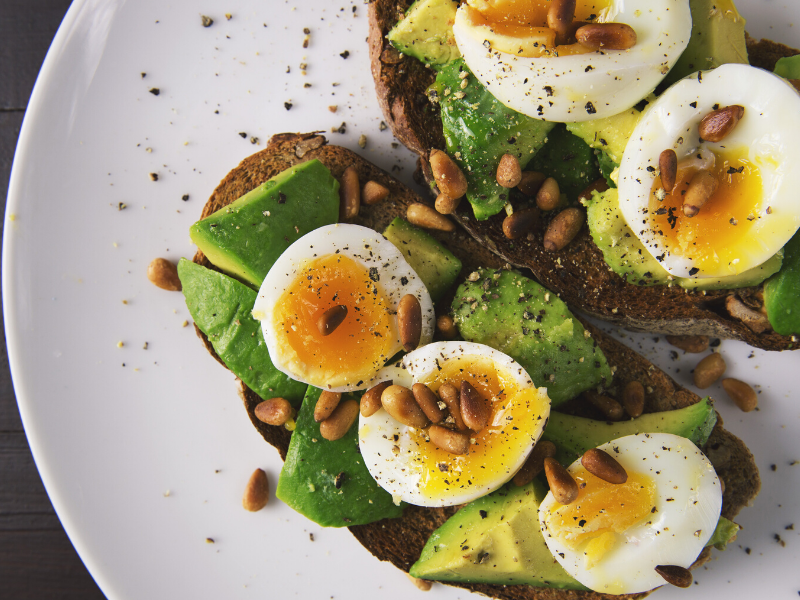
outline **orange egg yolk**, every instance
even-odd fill
[[[296,277],[283,293],[275,310],[274,323],[280,349],[288,355],[295,371],[306,375],[305,379],[318,387],[337,386],[368,379],[392,357],[397,341],[396,327],[386,300],[369,275],[367,270],[351,258],[340,254],[333,254],[311,260],[300,269]],[[317,325],[318,320],[329,309],[338,305],[347,306],[347,315],[341,324],[329,335],[323,336]]]
[[[431,378],[422,382],[435,391],[447,381],[459,389],[462,381],[468,381],[491,406],[489,425],[481,431],[473,434],[473,442],[467,455],[452,455],[429,442],[422,431],[409,429],[410,443],[406,447],[415,448],[410,465],[419,472],[420,490],[429,497],[446,497],[449,491],[462,491],[470,487],[487,485],[501,477],[505,480],[513,476],[519,460],[538,438],[545,423],[544,415],[548,413],[549,399],[533,387],[522,389],[508,374],[497,370],[491,360],[476,355],[448,360]]]
[[[737,269],[738,257],[742,252],[745,237],[761,213],[764,194],[761,175],[758,166],[741,157],[746,155],[746,150],[730,150],[723,153],[715,153],[715,165],[711,171],[718,183],[716,191],[694,217],[686,217],[683,212],[683,197],[696,170],[690,166],[679,166],[675,188],[661,202],[658,195],[663,195],[661,179],[656,176],[651,192],[649,207],[650,222],[653,229],[661,235],[666,251],[690,259],[698,272],[712,272],[727,267],[729,274],[735,274],[743,269]],[[756,240],[752,240],[753,254],[761,249]]]

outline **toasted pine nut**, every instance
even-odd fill
[[[739,409],[745,412],[749,412],[753,410],[757,407],[758,401],[757,395],[755,391],[750,385],[743,381],[731,378],[725,378],[721,383],[723,388]]]
[[[432,423],[439,423],[444,420],[446,412],[438,406],[439,398],[429,387],[421,383],[414,383],[412,386],[412,393],[421,409]]]
[[[675,336],[667,335],[666,340],[672,345],[688,353],[700,353],[706,351],[709,346],[709,336],[695,335]]]
[[[468,184],[466,178],[460,168],[448,154],[440,150],[435,149],[430,152],[429,160],[432,172],[437,185],[440,191],[451,198],[459,198],[466,193]]]
[[[571,25],[575,18],[576,0],[552,0],[547,15],[547,26],[558,34],[556,42],[558,44],[564,43],[564,39],[567,35]]]
[[[581,27],[575,32],[575,36],[578,43],[587,48],[594,50],[626,50],[631,48],[637,43],[637,35],[635,30],[627,24],[621,23],[590,23]]]
[[[547,175],[543,173],[532,171],[522,171],[521,180],[517,187],[519,191],[527,196],[531,197],[535,196],[543,183],[547,179]]]
[[[452,454],[462,455],[468,452],[470,445],[470,431],[455,431],[439,425],[432,425],[428,430],[428,434],[432,443],[438,447]]]
[[[766,315],[745,305],[739,298],[732,294],[726,298],[725,305],[727,312],[734,318],[741,321],[755,333],[761,333],[772,330],[772,327]]]
[[[327,336],[334,332],[344,320],[348,313],[348,308],[344,305],[337,305],[325,311],[317,320],[317,327],[320,334],[324,336]]]
[[[683,211],[685,216],[692,217],[698,214],[701,209],[716,191],[718,184],[716,177],[708,171],[704,170],[700,170],[694,174],[690,182],[683,201]]]
[[[429,206],[421,203],[415,203],[408,206],[406,216],[408,221],[413,224],[423,228],[451,232],[455,230],[455,225],[452,221]]]
[[[443,193],[440,193],[435,200],[435,208],[438,213],[443,214],[454,214],[462,198],[453,199]]]
[[[517,157],[511,154],[505,154],[501,157],[496,174],[496,179],[498,184],[505,188],[511,188],[515,187],[520,183],[522,176],[521,166]]]
[[[462,417],[460,402],[460,392],[455,386],[449,383],[444,383],[439,387],[438,392],[440,397],[447,407],[450,415],[454,419],[457,430],[463,430],[467,429]]]
[[[442,337],[447,340],[455,339],[458,333],[454,320],[450,315],[441,315],[437,318],[436,325],[437,329]]]
[[[246,485],[242,500],[242,504],[246,511],[256,512],[265,507],[268,502],[270,494],[269,487],[269,482],[265,471],[259,468],[252,473]]]
[[[730,105],[711,112],[704,116],[699,125],[699,135],[704,140],[712,142],[719,142],[729,135],[738,124],[739,120],[743,117],[745,108],[739,105]]]
[[[556,454],[556,447],[554,443],[546,440],[541,440],[537,442],[526,461],[517,473],[513,477],[514,484],[519,487],[526,485],[532,481],[544,468],[544,458],[554,458]]]
[[[517,239],[525,235],[537,226],[540,220],[540,213],[538,207],[531,207],[515,211],[510,215],[506,216],[502,226],[504,235],[509,239]]]
[[[490,407],[488,403],[474,388],[468,381],[461,381],[460,403],[462,418],[466,426],[473,431],[480,431],[487,426],[490,416]]]
[[[562,249],[573,240],[580,230],[584,222],[585,218],[584,213],[580,210],[576,208],[567,208],[559,213],[550,223],[546,231],[545,231],[543,244],[545,249],[549,251],[557,251]]]
[[[259,421],[267,424],[279,426],[284,425],[293,415],[294,410],[289,402],[285,398],[277,397],[262,401],[254,408],[254,414]]]
[[[659,168],[662,187],[668,192],[672,192],[675,186],[677,177],[677,163],[678,165],[677,155],[673,149],[666,149],[661,152],[659,156]]]
[[[362,416],[367,417],[371,416],[381,408],[381,396],[384,390],[393,384],[393,380],[388,380],[375,385],[362,395],[360,403],[360,412]]]
[[[417,428],[425,428],[430,422],[418,404],[411,390],[403,386],[397,385],[391,385],[386,388],[381,395],[381,402],[383,407],[394,419],[407,426]]]
[[[422,312],[420,303],[416,296],[412,294],[407,294],[403,296],[398,304],[397,313],[397,323],[401,344],[406,352],[410,352],[418,347],[420,341],[422,330]]]
[[[693,581],[693,577],[690,571],[686,568],[674,565],[659,565],[655,567],[656,572],[668,583],[676,587],[685,588],[691,587]]]
[[[355,166],[351,165],[345,169],[340,180],[340,219],[344,221],[353,219],[359,212],[361,200],[361,194],[358,173]]]
[[[407,573],[406,575],[409,579],[419,590],[424,591],[430,591],[432,586],[433,582],[428,580],[416,578]]]
[[[536,195],[536,203],[539,208],[546,211],[552,210],[559,206],[561,200],[560,195],[560,191],[558,183],[553,177],[548,177],[543,183]]]
[[[364,204],[369,205],[374,205],[384,200],[390,193],[389,189],[377,182],[370,180],[364,186],[361,193],[361,199]]]
[[[712,353],[701,360],[694,369],[693,377],[695,386],[701,389],[706,389],[718,380],[724,373],[726,369],[726,364],[722,356],[718,353]]]
[[[579,491],[578,485],[573,478],[559,462],[553,458],[548,457],[544,459],[544,470],[550,489],[558,503],[565,505],[570,504],[575,501],[578,495]]]
[[[156,258],[149,263],[147,271],[147,277],[153,284],[162,289],[170,291],[182,291],[182,285],[178,275],[177,268],[175,264],[168,260],[163,258]]]
[[[579,194],[577,199],[581,203],[591,201],[592,197],[594,191],[603,192],[609,189],[608,181],[604,177],[600,177],[588,186]]]
[[[342,396],[341,392],[332,392],[327,390],[323,390],[320,395],[314,409],[314,414],[313,414],[315,422],[320,423],[329,417],[336,408],[341,400]]]
[[[355,421],[359,413],[359,403],[353,399],[348,399],[340,403],[329,417],[320,423],[320,433],[324,439],[331,441],[335,441],[345,436]]]
[[[599,394],[593,391],[588,391],[583,394],[591,404],[600,410],[608,421],[618,421],[622,419],[624,415],[624,412],[621,404],[609,396]]]
[[[609,483],[616,484],[624,484],[627,480],[627,473],[624,468],[616,459],[606,452],[597,448],[593,448],[586,451],[581,458],[581,463],[586,470],[601,479]]]
[[[635,418],[640,416],[643,412],[645,397],[645,390],[643,385],[638,381],[633,380],[628,382],[623,389],[621,395],[621,403],[630,417]]]

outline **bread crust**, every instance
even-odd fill
[[[760,331],[729,313],[725,303],[732,295],[745,306],[758,309],[763,305],[762,286],[702,292],[684,290],[678,286],[642,286],[634,281],[627,281],[609,269],[585,225],[574,240],[558,252],[545,251],[542,244],[544,232],[551,217],[544,218],[526,239],[509,241],[502,232],[503,212],[485,221],[476,221],[467,202],[462,202],[454,219],[480,243],[514,266],[529,269],[544,286],[558,293],[571,308],[631,330],[676,335],[705,335],[718,338],[741,340],[754,347],[777,351],[798,348],[797,336],[783,336],[771,331]],[[378,100],[386,120],[396,137],[419,156],[418,176],[433,192],[430,204],[437,193],[428,160],[431,149],[446,150],[437,107],[429,102],[421,108],[419,98],[435,78],[432,71],[410,57],[386,59],[393,51],[385,36],[409,4],[404,0],[372,0],[369,9],[369,51]],[[771,70],[778,58],[796,54],[800,51],[766,40],[757,41],[747,37],[752,64]]]
[[[397,216],[404,215],[409,204],[420,200],[415,193],[383,171],[345,148],[328,145],[323,135],[310,134],[280,134],[271,138],[266,149],[245,159],[225,177],[214,191],[203,210],[204,218],[285,169],[314,158],[319,159],[338,179],[349,165],[356,166],[361,184],[372,179],[390,189],[390,197],[375,206],[363,206],[354,222],[381,231]],[[348,528],[360,543],[379,559],[388,561],[406,572],[418,558],[431,533],[455,512],[455,508],[428,508],[409,506],[402,517]],[[697,395],[679,386],[668,376],[637,353],[603,333],[588,322],[582,321],[602,349],[615,373],[614,381],[609,388],[611,392],[634,379],[640,381],[648,391],[645,404],[645,413],[680,408],[700,401]],[[722,514],[732,520],[743,507],[751,504],[760,488],[760,479],[753,456],[741,441],[723,428],[720,418],[706,446],[706,452],[725,484]],[[449,584],[496,598],[508,600],[610,600],[614,598],[642,598],[648,594],[621,596],[533,587],[524,585],[505,586],[481,584]],[[462,231],[449,234],[432,233],[464,262],[463,275],[479,267],[503,268],[502,261]],[[251,421],[267,442],[277,449],[282,459],[286,457],[291,434],[284,428],[264,424],[255,417],[254,408],[262,399],[239,380],[239,392]],[[571,411],[590,417],[588,405],[579,400],[570,404]],[[214,268],[199,250],[193,260],[207,267]],[[707,547],[693,566],[697,566],[708,560],[711,552]],[[198,335],[215,358],[219,359],[205,336],[196,328]],[[440,300],[439,309],[447,310],[453,296]]]

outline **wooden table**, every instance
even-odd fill
[[[41,600],[53,598],[90,600],[105,598],[82,563],[61,526],[42,484],[30,452],[19,414],[9,371],[6,348],[3,343],[0,361],[0,597],[18,600],[31,599]],[[0,0],[0,196],[4,209],[13,157],[20,128],[31,91],[47,50],[72,0]]]

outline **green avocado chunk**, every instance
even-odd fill
[[[774,73],[786,79],[800,79],[800,54],[789,57],[783,57],[777,60],[774,70]]]
[[[717,415],[710,400],[707,396],[696,404],[680,409],[661,412],[644,414],[637,418],[625,421],[613,422],[599,421],[551,411],[548,423],[544,431],[542,439],[552,441],[558,449],[557,459],[564,465],[569,465],[588,450],[618,438],[639,433],[670,433],[687,438],[699,447],[704,445],[716,423]]]
[[[764,300],[768,318],[774,330],[778,333],[784,335],[800,334],[800,281],[800,232],[797,232],[784,247],[784,259],[782,269],[764,284]]]
[[[535,119],[511,110],[494,98],[472,74],[462,59],[457,59],[443,66],[439,72],[432,89],[441,106],[441,116],[448,153],[453,156],[467,178],[468,185],[467,198],[472,206],[476,219],[484,220],[501,211],[508,201],[508,191],[496,182],[496,169],[503,154],[511,154],[517,157],[523,169],[534,155],[544,144],[548,134],[555,124]]]
[[[561,194],[567,195],[568,201],[575,201],[580,193],[600,177],[597,160],[593,151],[582,139],[569,132],[563,124],[557,124],[549,133],[545,145],[538,151],[529,164],[530,169],[543,173],[557,180]]]
[[[720,516],[718,523],[712,536],[707,543],[706,546],[714,546],[717,550],[724,551],[726,548],[728,543],[732,542],[736,537],[740,528],[740,526],[734,522],[722,516]]]
[[[410,569],[410,575],[423,579],[476,583],[505,584],[523,584],[563,589],[588,590],[567,573],[555,560],[546,545],[539,525],[538,508],[547,493],[545,486],[535,479],[531,484],[520,487],[508,485],[465,506],[433,533],[426,544],[419,559]]]
[[[263,339],[260,324],[250,314],[258,293],[235,279],[182,258],[178,264],[178,274],[181,281],[186,304],[195,324],[209,339],[215,351],[229,369],[263,399],[281,396],[297,406],[303,398],[307,385],[293,380],[274,367]]]
[[[288,246],[308,232],[325,225],[337,222],[339,210],[339,183],[317,159],[290,168],[269,180],[230,204],[191,226],[189,236],[212,263],[226,273],[258,288],[273,264]]]
[[[412,225],[404,219],[396,217],[382,234],[399,249],[408,263],[420,278],[427,289],[433,301],[439,300],[455,281],[462,267],[461,261],[437,240],[426,232]]]
[[[455,0],[416,0],[409,8],[402,19],[388,33],[387,38],[398,51],[411,56],[428,65],[441,65],[460,57],[452,29],[458,4]]]
[[[296,421],[296,427],[292,434],[285,462],[280,475],[276,491],[276,496],[296,511],[323,527],[340,527],[370,523],[385,518],[401,517],[404,505],[395,505],[390,494],[378,486],[365,466],[359,450],[357,435],[358,426],[356,421],[345,436],[335,441],[325,440],[320,433],[320,425],[314,421],[313,412],[322,390],[309,385]],[[352,394],[344,394],[342,401],[356,397]]]
[[[553,407],[574,397],[581,392],[612,379],[611,370],[603,353],[589,334],[559,298],[536,282],[512,271],[494,271],[482,269],[473,274],[457,289],[452,308],[460,333],[465,340],[482,343],[508,354],[525,368],[535,385],[546,387]]]

